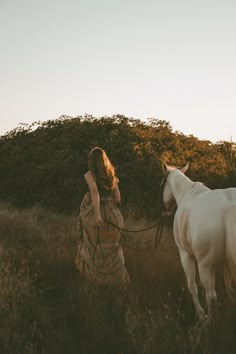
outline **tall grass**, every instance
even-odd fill
[[[21,353],[26,354],[118,354],[213,353],[234,353],[236,342],[236,307],[225,294],[220,275],[218,281],[220,305],[216,309],[213,323],[209,325],[206,320],[201,326],[197,325],[192,301],[186,288],[186,282],[169,226],[164,229],[162,240],[157,250],[154,250],[154,230],[141,234],[131,234],[121,240],[125,255],[126,265],[131,277],[131,282],[127,293],[123,294],[104,288],[96,288],[81,281],[74,262],[76,253],[77,235],[77,217],[59,214],[37,207],[27,210],[18,210],[1,204],[0,213],[0,319],[0,353],[9,354]],[[137,229],[147,225],[146,220],[137,220],[127,216],[126,227]]]

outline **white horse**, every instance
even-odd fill
[[[177,205],[174,221],[173,230],[175,241],[178,247],[183,268],[186,275],[189,290],[192,296],[196,311],[200,320],[204,319],[204,311],[199,302],[198,291],[195,278],[196,272],[195,265],[197,261],[200,280],[205,290],[206,300],[208,308],[208,316],[212,311],[212,306],[217,298],[215,287],[215,273],[218,266],[224,266],[224,277],[226,288],[230,294],[232,290],[232,286],[236,281],[236,188],[221,189],[211,190],[199,182],[194,182],[184,175],[189,165],[179,170],[164,163],[164,169],[166,173],[163,183],[162,197],[166,211],[173,204],[173,198]]]

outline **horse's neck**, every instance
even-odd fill
[[[186,193],[190,193],[188,195],[193,198],[209,189],[202,184],[198,182],[194,182],[192,181],[186,176],[179,171],[177,170],[172,173],[170,182],[172,186],[172,191],[174,195],[177,205],[181,204],[180,203],[186,195]]]

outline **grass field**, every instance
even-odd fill
[[[162,241],[155,251],[153,240],[155,231],[151,230],[144,234],[127,235],[127,240],[121,240],[131,281],[127,294],[122,294],[106,289],[92,287],[81,281],[74,262],[76,253],[77,235],[77,219],[75,215],[56,214],[50,211],[37,207],[27,210],[18,210],[1,204],[0,213],[0,253],[1,257],[0,272],[0,353],[7,354],[101,354],[158,354],[183,353],[226,354],[235,353],[236,343],[236,306],[225,293],[220,273],[217,278],[219,299],[219,303],[210,325],[207,321],[201,325],[197,325],[192,301],[187,291],[185,279],[171,231],[170,226],[164,229]],[[138,229],[149,224],[144,220],[136,220],[131,216],[126,218],[126,227]],[[200,294],[202,300],[204,294]]]

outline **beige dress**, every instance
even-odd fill
[[[106,223],[106,221],[110,221],[119,227],[123,227],[123,219],[120,210],[113,201],[112,195],[112,191],[100,191],[100,201],[101,217],[105,222],[98,228],[96,224],[94,210],[92,205],[90,192],[87,192],[84,197],[80,207],[79,224],[79,238],[78,249],[76,259],[76,265],[82,277],[98,285],[105,285],[121,289],[125,288],[129,282],[129,276],[125,267],[124,255],[121,246],[119,245],[120,233],[116,228]]]

